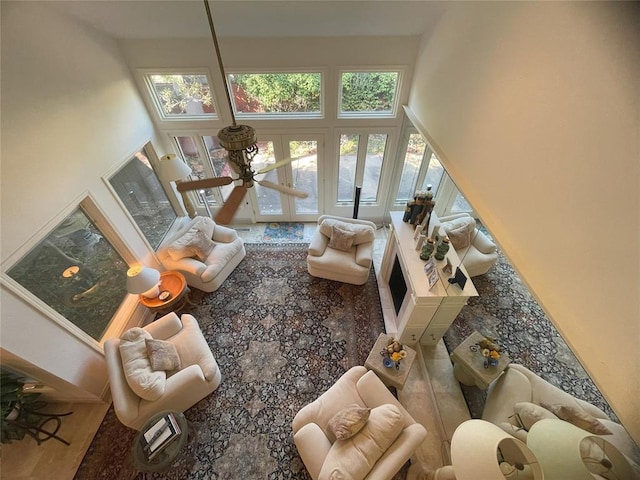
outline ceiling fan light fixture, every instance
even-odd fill
[[[251,149],[257,142],[257,135],[254,129],[247,125],[233,125],[222,128],[218,133],[218,139],[221,146],[227,150],[236,150],[234,151]]]

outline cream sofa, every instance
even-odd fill
[[[496,262],[498,258],[497,247],[487,236],[476,227],[475,219],[466,213],[459,213],[439,218],[441,228],[450,239],[451,243],[462,262],[470,277],[473,277],[487,273]]]
[[[331,464],[332,453],[338,448],[342,448],[339,461],[355,462],[345,450],[345,440],[338,441],[328,427],[329,421],[336,413],[353,404],[370,408],[392,405],[400,411],[402,427],[399,434],[378,460],[368,467],[368,473],[363,478],[371,480],[390,479],[407,461],[425,438],[427,433],[423,426],[415,422],[410,415],[375,374],[362,366],[355,366],[350,369],[331,387],[313,402],[302,408],[295,416],[293,422],[294,443],[311,477],[315,480],[328,478],[335,468],[340,468]],[[356,459],[364,452],[354,452]],[[366,439],[375,442],[381,439]],[[353,438],[362,433],[358,432]],[[338,476],[334,478],[348,478]]]
[[[313,276],[341,282],[359,285],[366,283],[371,268],[373,255],[373,244],[376,228],[375,224],[369,221],[348,218],[328,215],[323,215],[318,218],[318,226],[311,240],[308,250],[307,262],[308,272]],[[345,250],[332,247],[332,230],[334,226],[353,233],[353,243]]]
[[[613,445],[637,465],[640,465],[640,451],[626,431],[621,425],[613,421],[599,408],[589,403],[574,397],[546,381],[520,364],[510,364],[503,374],[489,386],[482,419],[504,428],[506,424],[517,425],[517,420],[514,415],[514,407],[517,402],[528,402],[538,405],[544,404],[551,405],[564,405],[579,408],[591,415],[612,432],[612,435],[602,435],[602,437]],[[512,434],[526,442],[526,432],[522,430],[513,430]]]
[[[154,339],[165,340],[175,345],[181,364],[180,370],[167,372],[158,380],[163,382],[162,393],[158,399],[151,401],[142,398],[132,390],[126,377],[120,350],[121,338],[108,339],[104,345],[104,350],[114,408],[117,417],[124,425],[138,430],[155,414],[165,410],[169,410],[183,412],[190,407],[213,392],[221,382],[221,372],[195,318],[185,313],[180,319],[173,311],[143,328]]]
[[[218,289],[224,281],[238,265],[246,255],[244,243],[235,230],[215,223],[211,218],[196,216],[165,240],[157,251],[157,255],[166,270],[178,270],[184,275],[188,285],[206,292],[212,292]],[[182,241],[195,231],[193,230],[202,230],[215,246],[205,258],[198,258],[188,241]],[[183,242],[180,246],[176,247],[176,242]]]

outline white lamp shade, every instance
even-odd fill
[[[544,419],[534,423],[527,436],[527,443],[538,459],[543,469],[546,479],[552,479],[593,480],[592,472],[600,474],[605,478],[634,479],[631,466],[623,455],[610,443],[603,438],[586,431],[566,421],[553,419]],[[585,452],[581,447],[583,441],[592,442],[593,447]]]
[[[148,297],[154,298],[159,292],[158,284],[160,279],[160,272],[151,268],[139,266],[135,266],[130,268],[127,272],[127,280],[126,287],[128,292],[134,294],[143,294]]]
[[[457,480],[490,480],[521,479],[536,480],[543,479],[542,470],[535,456],[525,444],[507,433],[499,427],[487,421],[474,419],[462,423],[455,431],[451,443],[451,461]],[[502,468],[498,460],[498,450],[504,460]]]
[[[169,181],[175,181],[183,179],[192,173],[192,169],[179,158],[174,153],[162,156],[160,165],[163,178]]]

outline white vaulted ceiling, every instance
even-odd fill
[[[430,31],[450,3],[437,1],[333,1],[329,0],[263,1],[236,0],[232,1],[219,1],[212,0],[210,4],[217,32],[221,36],[246,37],[286,37],[387,36],[420,35]],[[46,2],[51,6],[67,13],[117,39],[178,38],[195,38],[210,35],[202,0],[156,0],[152,1],[128,0],[104,1],[66,1]]]

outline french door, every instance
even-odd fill
[[[255,216],[257,222],[272,222],[315,221],[320,213],[320,206],[322,201],[319,180],[323,173],[319,171],[323,156],[323,137],[319,135],[302,135],[261,135],[258,144],[259,152],[252,161],[252,167],[256,172],[264,168],[284,160],[291,159],[290,163],[283,165],[264,174],[256,175],[257,180],[266,180],[308,193],[307,198],[300,198],[257,184],[249,192]]]

